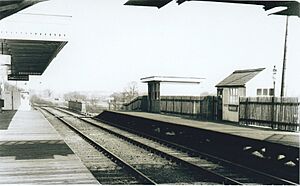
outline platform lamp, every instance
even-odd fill
[[[272,101],[272,105],[271,110],[272,108],[271,117],[271,127],[273,130],[275,126],[274,121],[274,117],[275,107],[274,109],[275,105],[275,92],[276,76],[277,71],[276,66],[276,64],[275,66],[274,64],[272,77],[273,81],[273,94]]]

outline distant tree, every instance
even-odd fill
[[[121,92],[114,92],[114,93],[110,95],[111,99],[109,103],[111,108],[115,110],[120,108],[123,103],[125,103],[129,102],[135,98],[135,97],[139,96],[138,91],[137,82],[133,82],[135,81],[128,83],[127,87]]]
[[[87,101],[86,99],[86,111],[89,113],[99,113],[106,108],[104,108],[104,107],[98,104],[100,100],[100,99],[101,98],[96,95],[91,95]]]
[[[45,89],[47,90],[44,90],[44,95],[49,98],[50,97],[52,96],[53,92],[53,91],[49,89]]]
[[[30,96],[30,100],[31,104],[45,105],[49,105],[50,106],[54,105],[52,102],[48,101],[45,100],[39,97],[38,95],[34,94]]]
[[[99,99],[99,98],[93,95],[92,95],[89,100],[88,100],[92,107],[96,107],[98,103]]]
[[[83,95],[78,92],[74,91],[75,92],[70,92],[63,95],[63,98],[67,101],[83,101],[87,100],[87,99],[86,95]]]
[[[138,89],[137,82],[133,81],[131,82],[130,82],[124,90],[123,92],[124,94],[124,101],[127,102],[131,101],[133,99],[139,95],[138,93]]]
[[[114,92],[114,93],[110,95],[112,96],[110,96],[114,102],[124,102],[124,94],[121,92]]]

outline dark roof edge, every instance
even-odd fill
[[[54,59],[58,54],[65,46],[68,42],[69,41],[60,41],[60,43],[58,47],[53,54],[49,60],[48,63],[42,73],[43,74],[47,68]]]
[[[240,73],[253,72],[259,72],[264,70],[266,68],[258,68],[256,69],[252,69],[238,70],[234,71],[233,74],[236,73]]]
[[[243,85],[217,85],[214,87],[221,88],[231,88],[229,87],[235,88],[240,87],[241,88],[245,88],[245,84]]]

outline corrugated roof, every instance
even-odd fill
[[[215,86],[218,87],[228,87],[233,86],[238,87],[245,86],[245,84],[253,78],[260,72],[266,68],[257,68],[259,69],[254,69],[238,70],[234,71],[234,72],[219,83]]]

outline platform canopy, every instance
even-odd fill
[[[175,83],[186,83],[197,84],[201,83],[204,79],[205,78],[188,77],[183,77],[167,76],[151,76],[149,77],[141,78],[141,80],[143,83],[154,82],[158,82]]]
[[[262,5],[265,10],[269,10],[278,7],[284,7],[286,8],[271,14],[281,15],[296,16],[300,17],[300,4],[298,0],[259,0],[261,1],[255,0],[178,0],[176,1],[179,5],[180,4],[187,1],[199,1],[208,2],[229,3],[247,4],[258,5]],[[125,4],[125,5],[144,6],[151,6],[159,8],[161,8],[173,0],[128,0]]]
[[[47,0],[0,0],[0,20],[17,12],[22,10],[35,4]]]
[[[9,55],[11,56],[11,64],[8,65],[10,71],[8,74],[8,80],[19,80],[28,81],[30,75],[42,75],[42,74],[50,63],[56,56],[65,45],[66,45],[67,41],[54,41],[32,40],[10,39],[0,39],[0,54]]]

